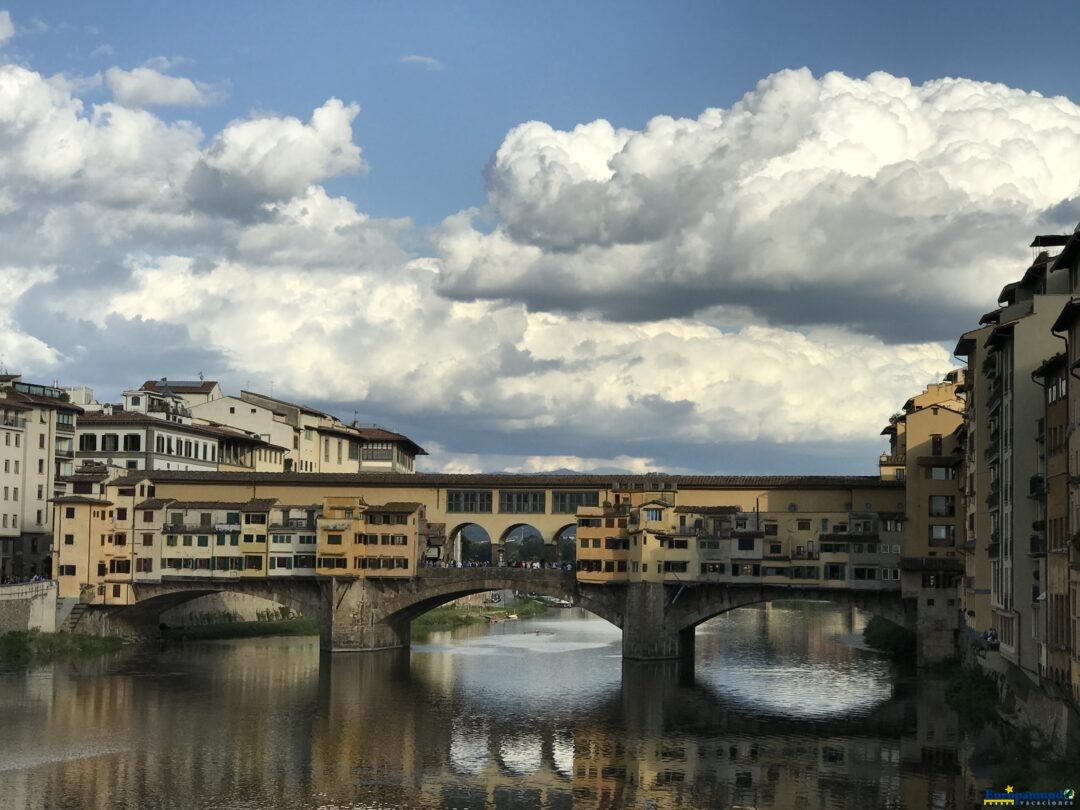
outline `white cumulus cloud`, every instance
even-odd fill
[[[15,30],[9,12],[5,10],[0,10],[0,45],[2,45],[14,36]]]
[[[919,85],[881,72],[860,80],[836,72],[817,78],[806,69],[774,73],[729,109],[708,109],[695,119],[654,118],[641,130],[617,129],[602,119],[562,132],[541,121],[525,122],[508,133],[488,169],[488,215],[495,219],[494,229],[475,228],[467,215],[449,219],[442,238],[442,292],[459,298],[520,299],[536,309],[600,312],[609,317],[637,320],[694,313],[715,305],[740,306],[771,323],[787,325],[846,324],[893,339],[947,338],[961,314],[992,304],[997,290],[1015,274],[1033,227],[1064,228],[1064,223],[1039,221],[1053,207],[1080,194],[1080,107],[1070,101],[965,79],[943,79]]]
[[[128,71],[114,66],[105,71],[105,80],[116,101],[127,106],[137,107],[158,106],[181,106],[198,107],[218,103],[224,99],[223,89],[204,83],[194,81],[185,77],[170,76],[151,67],[143,66]]]

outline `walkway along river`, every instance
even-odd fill
[[[856,630],[850,610],[823,603],[778,603],[730,612],[699,628],[695,674],[681,679],[677,665],[623,662],[617,629],[576,609],[550,612],[542,618],[436,632],[411,650],[320,657],[316,638],[276,638],[179,644],[160,651],[128,650],[99,660],[0,672],[0,712],[5,748],[0,760],[0,807],[427,808],[798,808],[965,808],[977,787],[963,771],[968,746],[934,679],[907,682],[883,659],[835,640]]]

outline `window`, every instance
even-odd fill
[[[38,474],[44,474],[45,470],[45,463],[43,459],[38,459]]]
[[[75,565],[63,565],[59,566],[59,576],[76,576],[76,569]]]
[[[124,439],[124,451],[129,452],[137,452],[141,450],[141,438],[140,434],[125,434]]]
[[[956,477],[956,471],[953,467],[939,466],[934,466],[929,468],[929,477],[933,480],[954,480]]]
[[[955,526],[947,524],[930,524],[929,529],[929,543],[931,547],[950,547],[955,545]]]
[[[447,503],[446,512],[451,513],[490,513],[492,509],[492,490],[449,490],[447,494]]]
[[[44,450],[45,446],[45,440],[46,438],[44,434],[40,434],[39,437],[39,448]],[[42,415],[42,421],[45,421],[43,413]]]
[[[120,507],[116,509],[116,520],[121,521],[127,520],[127,507]]]
[[[393,444],[388,442],[369,442],[363,445],[361,452],[361,459],[365,461],[391,461],[393,458]]]
[[[644,511],[646,521],[661,521],[663,513],[662,509],[656,508],[646,508]]]
[[[244,514],[244,524],[250,524],[265,525],[267,522],[267,514]]]
[[[79,450],[83,452],[95,452],[97,448],[97,436],[94,434],[82,434],[79,438]]]
[[[116,533],[114,539],[114,545],[119,546],[126,546],[126,533]]]
[[[153,569],[153,560],[150,558],[138,558],[136,561],[136,573],[152,573]]]
[[[116,574],[130,574],[130,560],[124,559],[111,559],[109,562],[109,573]]]
[[[524,491],[500,490],[500,513],[524,513],[543,514],[546,509],[546,494],[543,490],[535,491]]]
[[[664,561],[662,564],[662,573],[686,573],[688,563],[685,561]]]
[[[754,551],[754,538],[739,538],[737,542],[739,551]]]
[[[569,491],[565,492],[552,492],[552,508],[554,513],[565,514],[571,514],[576,512],[579,506],[599,506],[599,491]]]
[[[209,543],[209,539],[208,535],[199,535],[197,538],[197,542],[198,546],[203,548],[208,547]]]
[[[770,543],[770,555],[778,555],[782,554],[782,545],[778,543]]]
[[[341,545],[342,541],[342,534],[327,534],[327,543],[333,545]]]
[[[151,533],[142,533],[142,546],[153,546],[153,541],[154,535]]]
[[[955,515],[955,496],[935,495],[930,497],[929,512],[930,516],[946,516],[950,517]]]
[[[75,518],[75,507],[65,507],[65,518],[70,519]]]
[[[64,545],[74,545],[74,534],[64,534]]]
[[[193,544],[193,535],[183,535],[183,546],[187,547],[191,547]]]
[[[262,557],[257,555],[244,555],[244,569],[251,571],[262,571]]]
[[[808,519],[799,519],[797,522],[797,529],[800,531],[810,531],[811,527],[811,521]]]
[[[101,448],[102,452],[114,452],[119,450],[119,438],[118,434],[103,434],[101,438]]]
[[[175,547],[177,544],[177,539],[176,535],[166,535],[166,545],[170,547]]]

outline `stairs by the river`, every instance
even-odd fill
[[[88,608],[87,604],[79,602],[71,607],[70,611],[63,621],[58,627],[58,632],[72,633]]]

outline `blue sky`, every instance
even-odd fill
[[[1065,39],[1074,3],[752,2],[41,3],[0,1],[0,245],[0,293],[11,303],[0,315],[0,357],[31,378],[92,385],[104,400],[145,379],[205,372],[231,389],[259,388],[404,430],[433,451],[431,467],[451,470],[648,469],[731,473],[872,472],[882,443],[877,430],[903,401],[951,367],[954,342],[1025,268],[1031,234],[1072,231],[1080,212],[1080,52]]]
[[[952,2],[639,2],[369,2],[298,3],[242,1],[171,4],[8,2],[7,7],[21,20],[41,19],[51,30],[19,41],[19,53],[44,72],[93,71],[114,63],[129,68],[159,54],[192,59],[184,74],[208,82],[228,82],[229,100],[220,106],[165,114],[193,119],[210,133],[252,110],[302,115],[332,95],[362,105],[354,130],[371,168],[363,175],[336,180],[327,187],[350,195],[375,217],[411,217],[420,225],[432,225],[460,209],[484,204],[482,170],[509,128],[534,118],[563,129],[598,118],[636,129],[654,115],[695,116],[708,106],[728,107],[767,75],[784,68],[808,67],[817,75],[834,69],[859,77],[879,69],[920,81],[944,76],[960,76],[1080,99],[1080,56],[1074,48],[1053,45],[1060,24],[1076,15],[1074,3]],[[445,67],[440,71],[398,61],[408,54],[431,56]],[[115,49],[115,55],[90,55],[103,44]]]

